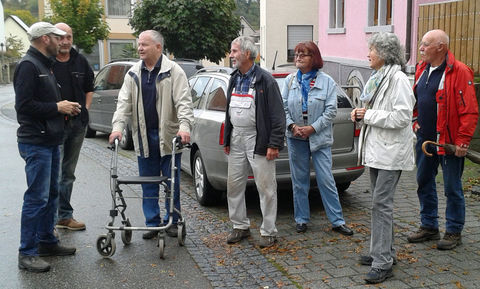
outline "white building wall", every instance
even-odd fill
[[[261,66],[267,69],[271,69],[274,61],[276,51],[278,51],[276,61],[276,65],[287,63],[287,25],[313,25],[313,41],[318,44],[318,0],[264,0],[260,2],[260,38]]]

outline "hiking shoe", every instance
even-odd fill
[[[446,232],[443,238],[437,244],[437,249],[442,250],[450,250],[461,244],[462,244],[461,237],[461,233],[450,233]]]
[[[157,236],[159,232],[160,231],[149,231],[145,233],[142,236],[143,239],[151,239]]]
[[[422,227],[421,226],[419,230],[415,232],[410,234],[407,238],[408,242],[413,243],[417,243],[424,242],[430,240],[439,240],[440,238],[439,230],[437,229],[433,229]]]
[[[19,254],[18,257],[18,265],[19,269],[28,270],[26,271],[35,272],[46,272],[50,270],[50,264],[45,261],[38,256],[31,256]]]
[[[86,229],[85,223],[81,222],[78,221],[72,218],[68,219],[62,219],[57,222],[56,227],[57,228],[68,229],[73,231],[84,230]]]
[[[391,268],[386,270],[377,268],[371,268],[371,269],[364,279],[367,283],[376,284],[376,283],[380,283],[393,276],[393,272]]]
[[[307,231],[307,224],[305,223],[297,223],[296,226],[296,232],[299,233],[303,233]]]
[[[249,237],[250,235],[250,230],[248,229],[242,230],[244,229],[233,229],[231,233],[228,235],[227,239],[227,243],[230,244],[236,243],[240,241],[245,238]]]
[[[178,228],[177,224],[171,224],[171,226],[166,229],[166,232],[168,236],[173,237],[177,237],[178,235]]]
[[[359,263],[362,265],[371,266],[373,261],[373,257],[366,255],[361,255],[359,259]],[[397,258],[395,255],[393,258],[393,265],[396,265],[397,263]]]
[[[261,238],[259,244],[260,248],[267,248],[273,246],[277,240],[276,236],[261,236]]]
[[[71,255],[75,254],[76,250],[76,248],[74,247],[70,247],[62,246],[57,243],[51,243],[53,244],[45,243],[39,243],[38,248],[38,252],[39,256],[43,257],[46,256],[64,256]]]

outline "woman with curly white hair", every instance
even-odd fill
[[[359,160],[369,168],[372,196],[371,233],[371,238],[369,255],[360,257],[360,263],[364,265],[370,265],[371,269],[364,279],[369,283],[379,283],[392,276],[392,265],[396,263],[396,252],[394,247],[393,208],[394,193],[400,177],[403,170],[413,170],[415,166],[413,148],[412,113],[415,102],[415,98],[407,76],[401,71],[405,63],[403,50],[396,35],[391,33],[379,33],[374,35],[368,40],[369,50],[368,58],[371,66],[374,70],[366,84],[360,99],[365,104],[363,108],[355,108],[351,114],[352,121],[361,122],[362,126],[359,145]]]

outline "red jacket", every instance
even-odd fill
[[[446,67],[436,95],[437,109],[437,120],[436,124],[438,141],[441,144],[449,143],[460,146],[465,145],[469,145],[475,130],[478,118],[478,107],[473,80],[473,73],[471,69],[462,62],[455,60],[454,55],[448,50],[446,58]],[[423,62],[419,62],[416,67],[414,91],[416,96],[416,85],[423,72],[428,73],[425,69],[428,63]],[[439,148],[438,154],[445,154],[443,149]],[[414,114],[416,113],[416,108]]]

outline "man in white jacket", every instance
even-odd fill
[[[190,131],[193,124],[193,106],[187,79],[185,74],[181,67],[162,54],[164,43],[163,37],[158,31],[148,30],[141,33],[138,40],[138,51],[141,60],[128,71],[118,97],[117,109],[112,120],[112,132],[109,138],[110,143],[114,142],[115,138],[121,139],[123,131],[129,119],[131,119],[131,128],[134,145],[138,160],[140,176],[171,176],[170,162],[172,158],[172,141],[176,134],[181,137],[183,143],[190,143]],[[143,210],[147,227],[156,227],[168,222],[170,205],[167,198],[165,202],[166,213],[162,221],[158,202],[159,184],[142,184],[143,196]],[[178,169],[175,174],[174,203],[176,209],[180,210],[179,184],[180,172]],[[177,237],[177,228],[178,214],[173,213],[173,225],[167,230],[167,234],[172,237]],[[152,230],[143,234],[143,239],[153,239],[159,231]],[[180,169],[181,153],[175,155],[175,166]]]

